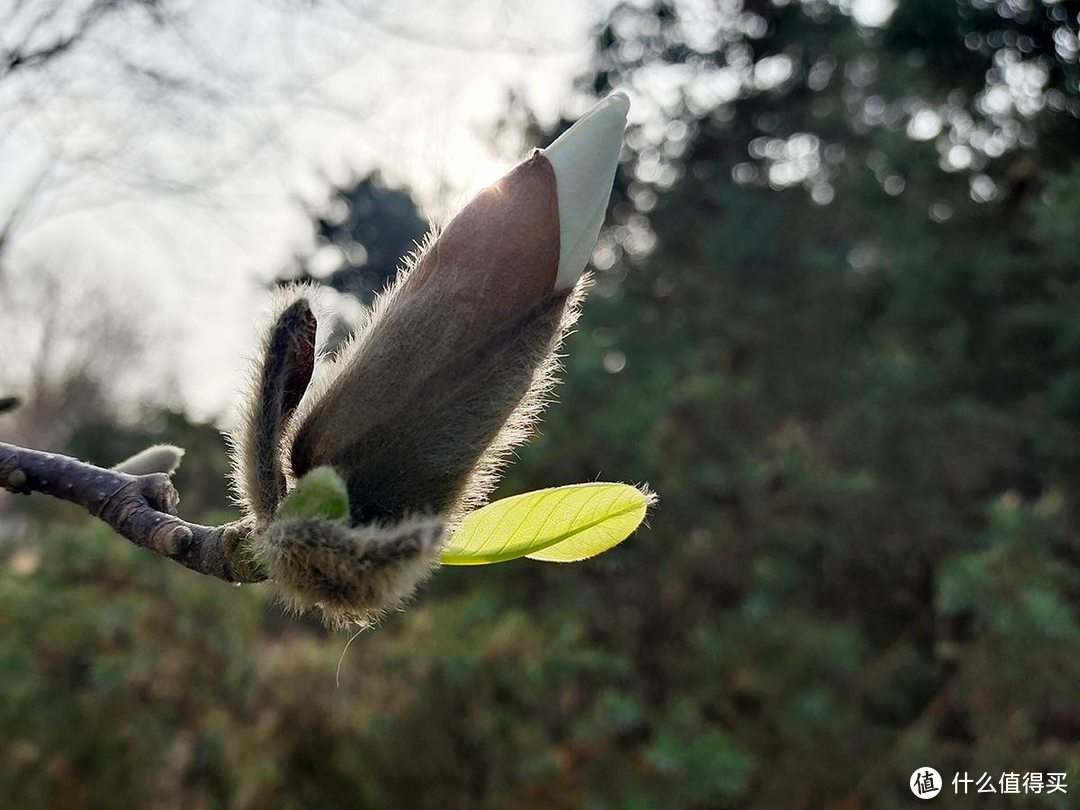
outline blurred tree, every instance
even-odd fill
[[[878,28],[858,23],[839,3],[664,4],[618,5],[599,37],[595,90],[629,89],[639,116],[621,200],[613,202],[617,225],[595,253],[597,288],[570,354],[566,400],[516,473],[552,482],[575,480],[603,463],[651,481],[663,497],[653,530],[624,551],[623,570],[519,572],[512,590],[545,605],[578,604],[600,649],[630,651],[640,682],[624,685],[623,698],[643,706],[644,728],[633,749],[656,765],[628,790],[652,803],[746,806],[899,806],[908,800],[907,776],[923,761],[943,771],[1075,770],[1077,714],[1062,703],[1060,686],[1080,677],[1070,653],[1078,626],[1076,529],[1078,424],[1071,406],[1077,354],[1072,321],[1080,277],[1069,210],[1077,175],[1066,168],[1080,138],[1075,5],[1066,3],[906,2]],[[604,773],[600,754],[587,770]]]
[[[82,423],[112,415],[120,407],[118,391],[122,384],[130,381],[141,360],[145,330],[122,290],[91,280],[71,278],[50,268],[38,266],[17,275],[0,276],[0,307],[7,332],[4,363],[0,364],[0,390],[20,396],[21,406],[5,416],[5,436],[32,446],[62,447],[74,429]]]
[[[393,281],[404,257],[419,249],[429,228],[408,191],[388,186],[378,173],[360,178],[350,185],[332,190],[326,203],[318,208],[307,208],[315,229],[314,243],[309,251],[295,256],[292,263],[273,283],[281,285],[299,281],[314,281],[335,291],[353,297],[362,307],[371,306],[377,294]],[[355,313],[345,313],[333,322],[327,347],[332,350],[351,333]]]
[[[348,187],[333,189],[327,203],[318,210],[308,209],[315,225],[315,245],[307,255],[298,255],[279,283],[298,280],[315,280],[339,292],[351,295],[366,306],[394,278],[403,257],[418,249],[428,230],[428,223],[420,214],[414,200],[407,191],[388,186],[379,174],[364,176]]]

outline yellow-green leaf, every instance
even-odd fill
[[[569,562],[587,559],[613,547],[630,535],[643,522],[651,497],[631,485],[615,483],[588,483],[539,490],[496,501],[468,515],[442,555],[442,563],[452,565],[477,565],[507,561],[522,557],[551,562]]]

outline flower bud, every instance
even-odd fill
[[[628,101],[619,93],[603,101],[543,152],[536,152],[469,202],[427,246],[376,305],[369,319],[342,350],[296,414],[290,454],[293,476],[299,477],[318,466],[332,466],[346,480],[353,524],[400,519],[417,514],[455,514],[481,503],[494,483],[502,455],[526,438],[543,407],[555,370],[555,352],[577,315],[581,277],[602,223],[620,150]]]

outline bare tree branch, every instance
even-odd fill
[[[265,578],[244,561],[240,546],[252,529],[244,520],[213,527],[190,523],[176,516],[179,497],[168,476],[160,473],[136,476],[95,466],[64,455],[47,453],[0,442],[0,486],[14,493],[40,492],[78,505],[113,528],[116,532],[137,545],[174,561],[194,571],[233,583],[258,581]]]
[[[50,43],[39,48],[26,50],[19,48],[0,53],[0,78],[19,69],[31,68],[44,64],[70,50],[86,37],[107,12],[119,8],[122,4],[112,0],[98,0],[81,14],[79,21],[72,32],[62,36]]]

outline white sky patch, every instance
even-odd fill
[[[169,375],[178,378],[181,396],[196,418],[226,415],[265,296],[264,285],[288,265],[291,256],[311,245],[312,228],[298,201],[321,204],[331,183],[344,184],[377,168],[390,182],[408,185],[429,217],[438,222],[523,155],[492,143],[511,88],[550,123],[562,112],[585,105],[570,88],[591,57],[591,28],[612,2],[478,0],[440,9],[417,0],[392,4],[323,3],[310,15],[253,0],[225,4],[164,4],[176,15],[156,26],[132,12],[101,26],[71,59],[46,69],[6,75],[0,85],[0,214],[24,205],[5,261],[15,268],[62,264],[66,277],[102,280],[131,294],[161,342],[140,372],[149,391]],[[196,91],[167,97],[161,87],[188,81]],[[19,32],[10,27],[0,37],[5,47],[19,44]],[[131,79],[140,71],[155,72],[165,85]],[[24,192],[40,180],[36,194]]]

